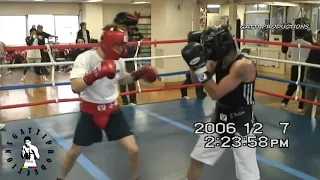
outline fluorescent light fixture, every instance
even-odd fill
[[[265,4],[276,6],[292,6],[290,7],[300,6],[298,4],[285,2],[268,2]]]
[[[89,0],[86,2],[102,2],[104,0]]]
[[[41,2],[45,0],[32,0],[36,2]]]
[[[265,4],[258,4],[258,7],[262,8],[266,8],[268,6]]]
[[[220,8],[220,5],[210,4],[209,5],[208,3],[207,8]]]
[[[131,4],[150,4],[150,2],[146,1],[132,1]]]

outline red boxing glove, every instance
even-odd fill
[[[84,76],[83,79],[86,85],[88,86],[92,85],[95,81],[104,77],[111,79],[115,78],[116,72],[116,65],[114,61],[112,60],[103,60],[94,68],[92,72]]]
[[[138,79],[143,79],[150,83],[152,83],[156,81],[158,73],[154,67],[147,65],[148,66],[144,66],[139,69],[138,70],[131,73],[132,76],[135,81],[140,80]]]

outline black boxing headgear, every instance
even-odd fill
[[[217,28],[209,28],[203,32],[200,39],[200,43],[204,46],[205,51],[207,52],[209,56],[208,55],[209,60],[218,61],[218,60],[222,60],[231,50],[236,50],[237,52],[237,46],[235,40],[230,32],[227,28],[219,27]]]
[[[114,20],[114,23],[117,24],[129,26],[136,26],[138,24],[138,20],[139,18],[135,15],[125,12],[121,12],[117,14]]]
[[[192,31],[188,33],[188,38],[187,36],[188,43],[192,42],[196,42],[200,43],[200,39],[203,32],[204,31]]]

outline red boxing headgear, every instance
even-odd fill
[[[122,51],[120,52],[114,49],[114,46],[117,45],[124,45],[128,42],[128,38],[127,33],[123,31],[114,30],[106,30],[108,31],[104,31],[102,36],[101,39],[100,46],[103,52],[108,60],[117,60],[121,57],[125,57],[127,53],[126,47],[122,47]]]

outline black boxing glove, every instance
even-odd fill
[[[188,43],[181,51],[182,56],[183,58],[190,68],[190,69],[194,71],[196,75],[199,82],[203,83],[210,79],[211,79],[212,75],[208,72],[208,70],[206,66],[207,57],[208,57],[206,52],[205,52],[203,47],[200,43],[194,42],[190,42],[192,43]]]
[[[200,39],[201,35],[203,32],[204,31],[192,31],[188,33],[188,37],[187,40],[188,38],[188,43],[192,42],[196,42],[200,43]]]

